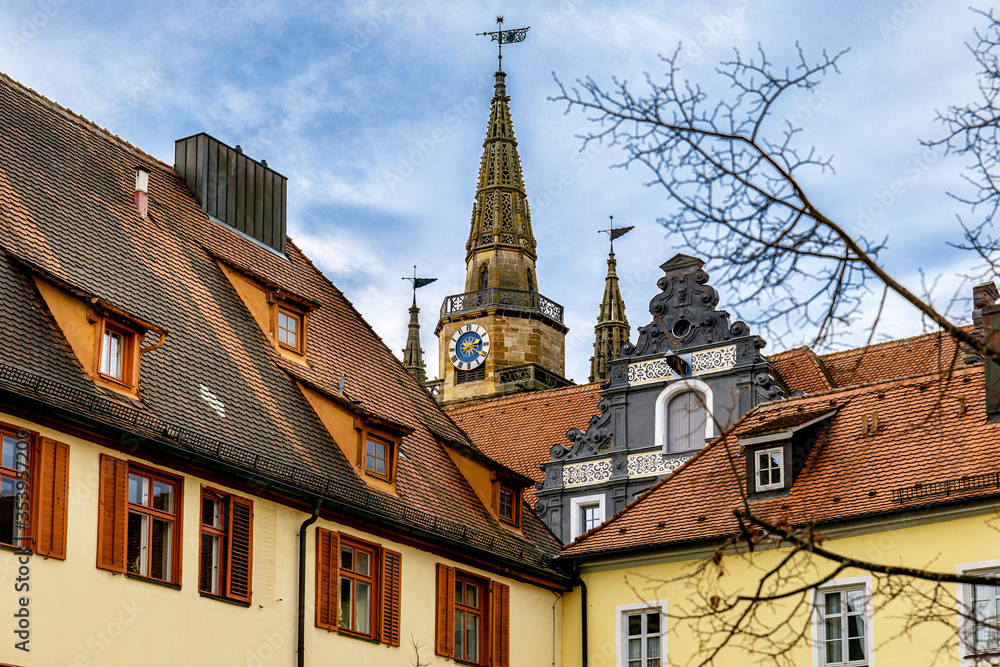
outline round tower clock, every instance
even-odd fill
[[[460,370],[470,370],[478,367],[484,362],[490,351],[490,340],[488,332],[479,325],[467,324],[456,330],[449,343],[449,356],[454,366]]]

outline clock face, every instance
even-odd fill
[[[490,348],[490,339],[486,330],[476,324],[469,324],[461,327],[452,336],[449,346],[449,356],[455,367],[461,370],[471,370],[481,365],[488,355]]]

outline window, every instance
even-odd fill
[[[344,534],[317,528],[317,578],[316,626],[370,639],[394,646],[400,646],[399,618],[400,614],[401,554]]]
[[[252,531],[252,501],[211,489],[203,486],[201,497],[201,509],[199,589],[203,594],[221,597],[249,604],[251,595]]]
[[[98,567],[179,586],[181,543],[179,534],[182,494],[182,482],[181,478],[102,454],[99,491],[100,505],[98,524]]]
[[[23,437],[12,431],[2,430],[2,449],[0,449],[0,544],[15,547],[30,548],[30,527],[31,529],[29,456],[31,445],[30,436],[22,432]]]
[[[666,386],[657,398],[655,404],[655,442],[668,454],[690,451],[702,448],[706,441],[716,435],[713,413],[713,394],[711,388],[704,382],[693,379],[672,382]]]
[[[301,316],[288,310],[279,307],[277,317],[277,335],[278,341],[281,345],[297,351],[301,349],[299,345],[302,320]]]
[[[479,286],[478,288],[480,291],[488,289],[488,264],[483,264],[480,270],[479,279]]]
[[[509,586],[438,563],[437,574],[436,629],[435,651],[439,655],[473,664],[491,667],[509,667]]]
[[[754,457],[755,491],[761,491],[783,488],[783,447],[777,447],[756,451]]]
[[[366,440],[365,469],[368,473],[388,480],[390,477],[391,465],[390,467],[391,445],[385,441],[369,436]]]
[[[605,497],[602,493],[588,496],[570,498],[570,531],[569,540],[573,540],[585,532],[601,524],[605,517]]]
[[[872,653],[872,610],[870,602],[870,577],[855,577],[831,581],[816,590],[814,618],[812,636],[814,651],[814,665],[822,667],[867,667]]]
[[[462,384],[476,382],[485,380],[486,373],[485,375],[486,364],[482,363],[476,369],[469,370],[456,369],[456,384]]]
[[[105,318],[102,326],[99,361],[99,372],[101,376],[121,384],[134,385],[132,370],[136,362],[135,355],[135,347],[136,333]]]
[[[492,507],[497,517],[503,522],[515,527],[520,527],[521,519],[521,491],[512,484],[510,479],[501,477],[492,481]]]
[[[619,605],[615,609],[617,629],[616,638],[618,667],[667,667],[666,628],[666,600],[651,601]]]
[[[969,667],[994,660],[1000,652],[1000,588],[983,584],[974,585],[960,584],[956,590],[958,605],[960,664],[964,667]],[[995,560],[957,565],[956,574],[974,575],[988,577],[1000,577],[1000,560]]]
[[[66,559],[66,543],[69,447],[65,444],[46,438],[41,438],[26,430],[0,425],[0,544],[49,557]]]
[[[657,609],[650,611],[645,611],[626,614],[624,618],[627,643],[627,667],[660,667],[661,661],[661,612]]]

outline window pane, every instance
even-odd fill
[[[651,612],[646,614],[647,626],[646,630],[648,635],[660,634],[660,612]]]
[[[472,614],[466,614],[465,635],[466,648],[465,657],[466,659],[474,661],[478,660],[478,629],[479,617]]]
[[[660,656],[660,637],[658,636],[652,636],[647,638],[647,658],[651,658]]]
[[[464,585],[462,581],[456,580],[455,585],[455,600],[460,603],[464,598]]]
[[[219,565],[220,537],[203,533],[201,541],[200,576],[200,590],[215,594],[219,594]]]
[[[642,617],[638,614],[628,616],[628,635],[631,636],[642,635]]]
[[[838,639],[837,641],[828,641],[826,644],[826,663],[838,663],[843,661],[842,644]]]
[[[173,526],[171,522],[153,518],[150,554],[149,576],[159,579],[170,581],[171,577],[172,531]]]
[[[455,655],[459,657],[464,656],[464,632],[463,634],[465,612],[460,611],[456,611],[455,616]]]
[[[347,570],[354,571],[354,551],[351,547],[341,545],[341,560],[340,567]]]
[[[641,639],[628,639],[628,660],[641,659],[642,645]]]
[[[369,584],[362,582],[356,582],[356,625],[355,629],[359,632],[367,634],[370,632],[369,627]],[[359,556],[364,552],[358,552]]]
[[[171,484],[158,481],[154,481],[153,486],[153,500],[152,507],[161,511],[173,513],[173,485]]]
[[[148,487],[149,481],[147,478],[132,474],[129,474],[129,502],[144,505],[148,505]]]
[[[148,560],[147,556],[148,524],[148,516],[142,513],[129,511],[128,519],[127,552],[128,571],[135,574],[139,574],[144,576],[148,574],[147,566]]]
[[[370,575],[370,556],[368,552],[358,549],[356,552],[356,563],[354,571],[363,575]]]
[[[15,456],[17,440],[3,435],[2,442],[2,456],[0,456],[0,466],[13,470],[15,469]]]
[[[475,608],[479,608],[478,594],[479,590],[478,586],[470,584],[468,584],[466,588],[466,605]]]
[[[217,500],[210,498],[202,497],[202,524],[214,528],[221,528],[221,518],[220,507],[221,503]]]
[[[704,445],[704,437],[706,426],[707,412],[703,396],[695,392],[688,391],[675,396],[669,403],[666,410],[668,423],[668,440],[667,447],[668,451],[682,451],[699,448]]]
[[[384,459],[376,459],[375,464],[375,472],[379,474],[385,474],[385,463]]]
[[[352,629],[353,612],[352,605],[352,580],[341,576],[340,581],[340,597],[339,620],[339,626],[348,629]]]
[[[826,619],[826,639],[840,639],[842,636],[842,619],[839,617],[835,617]]]
[[[16,484],[15,480],[5,477],[0,477],[0,543],[13,545],[17,534],[15,510],[16,502]]]
[[[863,611],[865,599],[864,591],[859,589],[846,591],[848,610],[849,613],[859,613]]]
[[[771,468],[781,468],[781,452],[776,451],[769,454]]]
[[[849,650],[848,648],[849,655],[848,660],[863,660],[865,657],[864,640],[860,638],[858,639],[848,639]]]
[[[840,608],[841,594],[837,592],[835,593],[825,593],[825,605],[826,615],[840,614]]]
[[[121,334],[105,329],[101,353],[101,362],[100,371],[105,374],[118,379],[122,379],[123,341]]]
[[[847,617],[847,623],[848,637],[852,638],[863,637],[864,633],[864,620],[862,616],[858,615],[853,615]]]

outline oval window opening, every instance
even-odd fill
[[[673,325],[672,332],[675,337],[682,338],[688,334],[690,330],[690,323],[684,319],[680,319]]]

